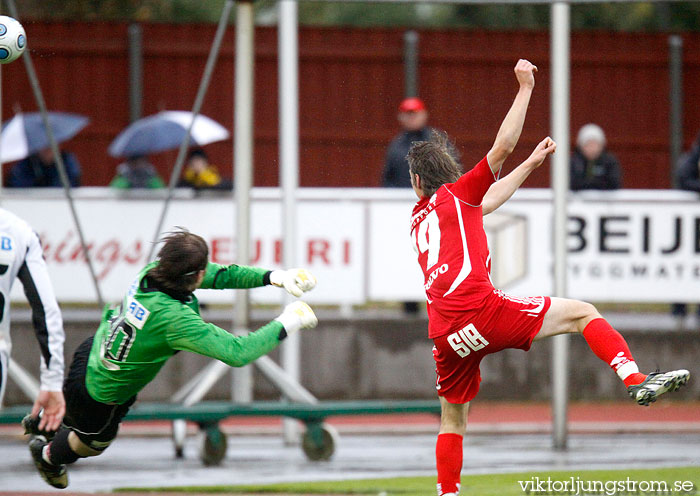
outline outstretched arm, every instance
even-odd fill
[[[238,265],[221,265],[210,262],[207,265],[205,275],[201,285],[201,289],[246,289],[258,287],[270,284],[269,276],[270,270],[253,267]]]
[[[238,336],[231,334],[211,323],[204,322],[199,315],[190,309],[184,310],[167,332],[166,336],[169,344],[173,349],[193,352],[217,359],[232,367],[241,367],[268,353],[278,346],[280,342],[290,335],[302,329],[310,329],[316,326],[318,321],[313,311],[305,302],[295,301],[285,307],[284,311],[274,320],[257,330],[246,335]]]
[[[510,109],[502,123],[492,147],[487,156],[489,165],[493,173],[497,174],[506,158],[511,154],[517,143],[521,133],[530,99],[535,85],[534,74],[537,70],[536,66],[524,59],[520,59],[514,69],[520,88]]]
[[[493,183],[485,195],[482,202],[482,211],[484,216],[492,212],[498,208],[509,199],[531,173],[542,164],[546,157],[556,151],[556,144],[549,136],[539,143],[531,155],[508,175],[498,181]]]
[[[283,288],[294,296],[299,297],[305,292],[309,291],[316,286],[316,278],[307,270],[298,268],[272,271],[255,267],[232,265],[225,266],[209,262],[201,285],[201,289],[248,289],[268,285],[272,285]]]

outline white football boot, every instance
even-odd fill
[[[639,405],[646,406],[656,401],[659,396],[669,391],[675,391],[688,382],[690,374],[688,370],[681,369],[664,373],[656,372],[649,374],[643,382],[637,385],[632,385],[627,388],[629,394]]]

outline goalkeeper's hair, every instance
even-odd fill
[[[166,292],[173,293],[190,292],[196,289],[196,284],[198,277],[198,272],[206,268],[208,261],[208,246],[203,238],[183,228],[169,233],[160,240],[163,244],[158,253],[157,265],[149,271],[148,276],[157,287]]]
[[[421,178],[421,188],[425,196],[430,197],[444,184],[456,182],[462,174],[462,167],[455,158],[455,148],[450,142],[446,134],[437,130],[433,130],[428,141],[415,142],[410,149],[406,157],[408,162],[412,183],[414,173]]]

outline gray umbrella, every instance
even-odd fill
[[[156,114],[137,120],[122,131],[109,146],[109,154],[115,157],[127,157],[145,155],[179,147],[185,136],[193,115],[190,111],[164,111]],[[230,135],[225,128],[210,118],[200,114],[195,120],[191,133],[193,144],[202,146],[210,143],[227,139]]]

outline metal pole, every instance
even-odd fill
[[[24,394],[28,398],[33,402],[37,397],[40,391],[40,383],[27,371],[14,360],[10,357],[8,365],[8,377],[13,380]]]
[[[416,97],[419,95],[418,76],[418,48],[419,36],[417,32],[413,30],[409,30],[404,33],[404,73],[405,97]]]
[[[250,263],[250,190],[252,186],[253,156],[254,137],[253,132],[254,64],[254,6],[251,0],[238,0],[236,4],[236,44],[235,67],[234,142],[234,166],[236,217],[235,229],[236,245],[236,262],[245,266]],[[232,398],[234,402],[247,403],[252,401],[252,367],[248,366],[233,370]],[[247,290],[236,290],[236,296],[233,328],[235,334],[243,334],[249,331],[249,294]]]
[[[680,35],[671,35],[668,40],[669,46],[669,104],[670,102],[669,125],[670,164],[671,178],[671,184],[675,187],[679,187],[675,172],[678,160],[682,152],[683,142],[683,41]]]
[[[296,249],[297,240],[296,231],[296,192],[299,182],[299,137],[298,96],[298,43],[297,2],[293,0],[280,0],[278,4],[279,12],[278,39],[279,79],[279,125],[280,141],[279,152],[282,195],[283,245],[283,262],[286,268],[297,266]],[[298,382],[300,378],[300,332],[288,337],[281,351],[282,366],[289,377]],[[284,419],[284,433],[285,441],[290,444],[298,441],[298,425],[293,419]],[[285,295],[284,303],[291,302],[291,296]]]
[[[46,105],[31,57],[30,50],[24,50],[23,59],[27,73],[37,105],[39,108],[53,154],[75,226],[93,283],[100,308],[104,306],[104,302],[97,278],[88,249],[72,196],[71,187],[60,152],[51,127],[49,123]],[[12,17],[19,20],[17,8],[14,0],[7,0],[9,10]]]
[[[554,296],[567,297],[566,237],[567,229],[567,196],[569,185],[570,126],[569,122],[570,94],[570,5],[561,1],[551,6],[551,41],[550,45],[551,61],[551,115],[552,137],[557,143],[557,153],[553,155],[552,170],[552,185],[554,192],[554,220],[553,224],[554,246]],[[568,359],[568,334],[553,337],[552,350],[552,371],[553,447],[558,450],[564,450],[567,446]]]
[[[173,192],[181,173],[183,167],[187,149],[190,143],[191,133],[195,120],[199,114],[208,89],[212,74],[216,64],[217,58],[233,5],[233,0],[227,0],[224,5],[215,36],[205,67],[204,71],[192,109],[192,117],[185,136],[181,142],[175,164],[171,174],[167,190],[167,194],[153,238],[148,256],[148,260],[152,260],[154,253],[172,198]]]
[[[312,404],[317,404],[319,401],[307,390],[303,386],[293,379],[267,355],[259,358],[254,362],[255,365],[265,377],[282,391],[289,400],[299,403]]]
[[[129,60],[129,96],[130,122],[133,122],[141,118],[142,114],[143,88],[143,30],[140,24],[135,23],[129,25],[128,30]]]

